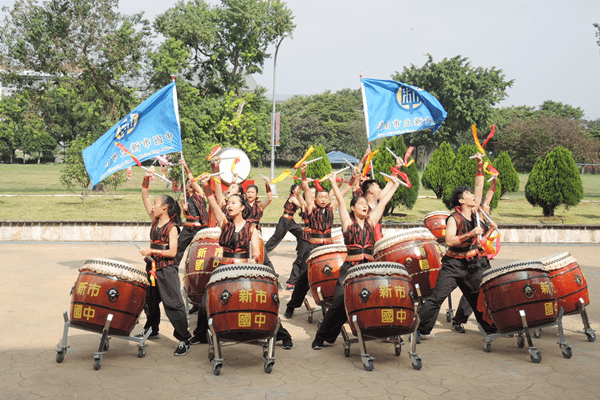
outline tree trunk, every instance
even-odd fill
[[[549,206],[545,207],[543,207],[543,211],[544,217],[550,217],[554,216],[554,213],[555,207]]]

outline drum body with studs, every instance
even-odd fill
[[[220,228],[205,228],[197,233],[182,258],[185,262],[186,268],[183,280],[184,287],[189,298],[192,304],[199,305],[204,295],[206,287],[212,272],[219,264],[220,259],[222,255],[222,248],[219,244],[219,240],[221,232]]]
[[[83,267],[78,268],[80,273],[72,290],[70,324],[91,331],[102,332],[109,314],[113,315],[108,334],[127,336],[131,333],[143,309],[148,285],[147,273],[128,264],[114,260],[97,258],[86,261]]]
[[[446,222],[447,218],[450,216],[450,212],[446,211],[436,211],[427,214],[424,219],[424,226],[431,231],[431,232],[436,238],[439,243],[445,243],[445,236],[447,227]]]
[[[277,279],[272,269],[266,266],[257,264],[230,264],[220,266],[213,272],[206,289],[207,307],[208,317],[213,319],[213,325],[216,333],[221,340],[244,342],[266,339],[272,337],[277,325],[279,302],[277,283]]]
[[[441,260],[442,255],[440,247],[432,233],[427,228],[414,228],[401,231],[394,235],[386,237],[376,242],[374,247],[375,257],[375,261],[385,261],[399,263],[403,265],[409,273],[410,278],[413,285],[419,284],[422,296],[427,297],[431,295],[436,284],[438,275],[442,265]]]
[[[307,260],[308,270],[308,279],[310,286],[312,295],[315,300],[320,301],[317,290],[320,286],[323,298],[326,303],[330,304],[333,299],[335,292],[335,287],[340,275],[340,270],[347,256],[347,249],[345,245],[339,244],[333,244],[331,245],[323,245],[316,248],[311,252]]]
[[[555,289],[559,308],[562,307],[565,314],[579,312],[580,306],[579,298],[583,299],[586,306],[589,305],[589,294],[586,280],[576,260],[567,252],[563,252],[540,260],[543,264],[550,277]]]
[[[520,310],[525,311],[528,326],[533,327],[556,322],[558,315],[556,295],[552,282],[542,263],[536,260],[522,261],[511,263],[501,267],[489,269],[483,273],[481,288],[485,301],[487,310],[494,323],[501,332],[511,332],[521,330],[523,326],[521,321]]]
[[[362,335],[377,338],[383,338],[411,333],[414,329],[415,318],[414,305],[412,297],[412,288],[408,272],[401,264],[389,262],[374,262],[356,265],[350,268],[344,282],[344,300],[348,319],[350,322],[355,315]],[[357,335],[354,325],[350,323],[352,332]]]

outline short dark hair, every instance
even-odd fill
[[[373,184],[378,184],[378,182],[376,180],[372,179],[367,179],[369,180],[365,180],[361,185],[361,188],[363,195],[367,196],[366,195],[368,191]]]
[[[299,185],[300,184],[295,183],[291,185],[290,190],[290,194],[293,194],[295,190]]]
[[[249,189],[254,188],[256,191],[258,195],[259,191],[259,190],[257,186],[253,184],[249,185],[246,189],[246,193]]]
[[[459,200],[463,199],[463,195],[465,191],[467,191],[471,192],[471,188],[468,186],[458,186],[460,187],[456,187],[453,191],[450,199],[452,207],[457,207],[461,206]]]

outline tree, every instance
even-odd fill
[[[584,115],[584,111],[579,107],[573,107],[569,105],[566,105],[560,102],[556,102],[548,100],[541,105],[539,110],[541,115],[545,115],[557,117],[563,117],[573,119],[581,119]]]
[[[459,148],[457,153],[451,170],[447,176],[447,180],[442,197],[444,203],[448,209],[452,209],[451,201],[451,194],[456,187],[463,186],[467,186],[474,190],[474,183],[477,170],[477,162],[473,159],[468,158],[477,152],[476,147],[471,145],[464,145]],[[500,197],[502,183],[498,182],[497,187],[491,202],[490,207],[492,209],[496,208]],[[486,174],[483,194],[484,196],[491,185],[487,180],[491,175]],[[489,162],[488,156],[484,156],[483,162]]]
[[[494,107],[507,96],[506,89],[512,86],[514,80],[506,81],[502,69],[477,67],[472,67],[468,59],[458,56],[435,63],[432,56],[428,54],[428,60],[421,68],[411,64],[411,68],[404,67],[403,72],[397,72],[392,75],[392,79],[419,87],[429,92],[438,99],[448,114],[442,126],[432,135],[419,131],[405,135],[407,144],[414,146],[426,146],[426,160],[436,147],[444,140],[453,145],[458,144],[458,136],[463,132],[470,131],[470,127],[474,124],[479,127],[488,127],[493,123]]]
[[[442,198],[447,176],[453,165],[455,156],[449,144],[445,141],[441,143],[440,147],[433,152],[431,159],[424,171],[421,180],[424,188],[432,189],[438,199]]]
[[[507,192],[518,192],[520,185],[520,180],[508,153],[504,151],[494,160],[493,165],[498,172],[500,173],[498,178],[501,188],[500,197],[504,196]]]
[[[384,138],[381,142],[378,148],[379,152],[373,157],[373,169],[375,173],[375,178],[383,189],[386,183],[385,178],[378,172],[383,172],[391,175],[390,166],[396,166],[396,161],[392,155],[387,151],[386,147],[390,148],[396,155],[403,158],[407,151],[407,147],[404,142],[403,136],[398,135],[390,138],[391,139]],[[409,168],[402,167],[401,171],[407,174],[412,187],[408,188],[402,185],[397,190],[385,209],[384,215],[391,214],[398,205],[403,204],[406,208],[412,209],[418,197],[419,185],[419,176],[416,164],[413,163]]]
[[[564,205],[567,209],[571,206],[575,206],[580,202],[583,197],[583,186],[581,177],[569,150],[560,146],[549,153],[543,160],[539,157],[529,177],[525,190],[525,194],[528,201],[531,205],[541,207],[545,217],[553,216],[556,208],[560,205]]]

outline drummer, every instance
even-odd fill
[[[227,201],[230,196],[234,194],[244,195],[244,190],[243,186],[239,183],[234,183],[237,179],[238,175],[234,172],[232,179],[232,183],[229,184],[228,188],[224,194],[221,187],[220,180],[213,178],[215,181],[215,195],[217,203],[221,209],[223,214],[227,215],[226,209]],[[212,172],[218,172],[221,159],[218,155],[211,164]]]
[[[218,266],[215,270],[224,265],[242,263],[257,263],[259,259],[260,247],[256,226],[248,220],[251,209],[243,194],[231,194],[228,199],[226,209],[227,215],[222,212],[209,185],[209,177],[202,177],[203,186],[205,194],[218,225],[221,229],[221,234],[219,242],[223,249],[223,255]],[[205,343],[208,326],[206,307],[202,306],[198,316],[198,323],[192,339],[192,344]],[[282,349],[291,349],[293,345],[290,333],[280,325],[276,341],[282,341]]]
[[[262,232],[260,221],[263,215],[264,211],[272,201],[273,196],[268,178],[264,177],[263,178],[265,182],[267,197],[261,201],[258,201],[258,187],[255,185],[249,185],[246,190],[246,199],[250,208],[250,215],[247,219],[248,222],[254,223],[259,231]],[[274,270],[273,265],[269,259],[266,251],[265,250],[263,264]]]
[[[451,203],[455,210],[447,219],[447,225],[445,239],[448,249],[442,260],[442,265],[435,288],[431,296],[426,299],[423,306],[419,310],[420,323],[418,329],[420,334],[428,335],[435,324],[441,305],[458,285],[473,311],[477,320],[486,333],[492,333],[496,331],[495,327],[491,326],[482,318],[482,314],[477,308],[477,303],[482,276],[482,272],[479,266],[479,254],[477,248],[477,236],[484,233],[482,228],[475,226],[475,215],[482,198],[484,176],[482,158],[482,154],[476,154],[477,168],[474,194],[467,185],[455,188],[451,196]]]
[[[324,342],[334,343],[341,331],[343,324],[347,321],[347,317],[344,305],[344,288],[343,283],[348,270],[351,266],[374,261],[373,254],[373,247],[375,243],[375,225],[374,221],[378,221],[383,215],[386,205],[392,198],[400,183],[399,179],[395,177],[385,186],[388,190],[377,206],[371,210],[365,197],[359,196],[352,199],[350,204],[351,212],[348,213],[343,197],[334,178],[330,177],[330,181],[339,206],[339,214],[348,255],[340,270],[340,276],[335,288],[335,294],[332,304],[328,309],[312,343],[312,348],[316,350],[322,349]]]
[[[473,311],[470,306],[464,295],[462,295],[457,310],[452,320],[452,330],[453,330],[459,333],[465,333],[464,325]],[[489,260],[497,254],[488,254],[484,246],[480,243],[478,248],[479,252],[479,265],[482,271],[485,271],[491,268]],[[490,205],[494,194],[496,190],[496,182],[495,178],[493,182],[481,203],[481,210],[489,216],[491,213]],[[493,232],[497,229],[497,225],[493,222],[488,225],[485,218],[479,210],[481,225],[484,231],[483,238],[484,242],[488,240]]]
[[[180,207],[172,197],[166,195],[158,196],[153,203],[150,199],[149,190],[149,181],[154,172],[153,166],[148,169],[142,184],[142,197],[145,208],[152,221],[150,234],[151,244],[150,248],[144,248],[139,251],[144,256],[149,256],[154,260],[146,268],[157,286],[148,286],[146,300],[144,308],[147,318],[143,331],[137,337],[143,337],[149,328],[152,328],[151,338],[158,336],[160,319],[160,302],[162,301],[166,314],[174,328],[174,337],[180,341],[174,353],[175,356],[185,355],[189,351],[191,335],[188,330],[188,323],[183,300],[180,290],[180,281],[175,257],[177,253],[179,225],[181,221],[180,216]]]

